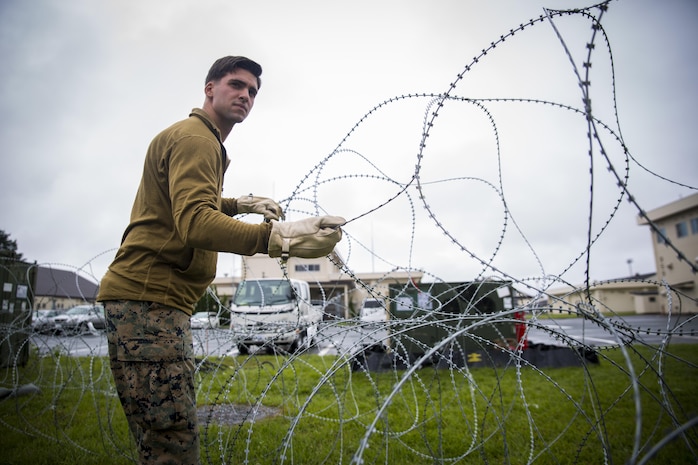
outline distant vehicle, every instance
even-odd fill
[[[385,307],[385,305],[382,299],[370,298],[365,298],[360,311],[360,321],[367,323],[378,323],[385,322],[388,318],[388,313]]]
[[[38,333],[47,334],[54,333],[56,329],[54,318],[55,317],[61,314],[61,311],[56,309],[42,309],[34,311],[32,318],[32,328],[33,332]]]
[[[347,312],[346,311],[343,300],[341,295],[339,296],[335,296],[327,300],[315,300],[311,301],[312,304],[321,309],[323,316],[323,320],[327,320],[334,321],[343,320]]]
[[[240,354],[247,355],[251,346],[265,346],[269,349],[281,348],[289,352],[296,352],[310,347],[323,317],[321,308],[311,304],[309,283],[294,279],[260,279],[258,280],[247,280],[240,283],[232,302],[230,315],[231,321],[231,329],[238,341],[237,346]]]
[[[216,312],[198,312],[191,316],[191,329],[209,329],[218,328],[220,325],[220,321],[218,316]]]
[[[93,329],[106,329],[106,322],[104,308],[101,304],[87,304],[75,306],[66,312],[53,318],[56,332],[77,334],[87,332]]]

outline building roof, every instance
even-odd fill
[[[678,200],[649,211],[646,214],[649,219],[654,222],[679,214],[698,207],[698,193],[696,193]],[[649,223],[647,221],[643,216],[638,216],[637,221],[638,225],[644,225]]]
[[[593,281],[588,288],[590,291],[601,290],[620,290],[635,293],[641,292],[645,289],[655,289],[658,284],[652,281],[656,278],[656,273],[646,273],[642,274],[636,274],[632,276],[606,280],[602,281]],[[550,289],[547,292],[548,295],[559,296],[577,292],[581,292],[587,289],[586,284],[581,284],[577,286],[566,285]]]
[[[34,291],[34,296],[45,296],[71,298],[78,298],[88,300],[94,300],[97,296],[99,285],[72,271],[64,270],[47,266],[39,266],[37,270],[36,281],[36,285]]]

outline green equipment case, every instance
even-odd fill
[[[0,279],[2,283],[2,292],[0,296],[0,368],[18,365],[24,365],[28,362],[29,350],[29,337],[31,333],[32,312],[33,306],[33,291],[35,287],[37,266],[28,263],[4,258],[0,258]]]
[[[523,312],[514,311],[513,289],[509,281],[482,280],[470,282],[450,283],[442,282],[390,287],[390,305],[389,344],[391,352],[404,363],[410,364],[430,353],[430,363],[444,363],[459,366],[492,363],[492,359],[505,348],[510,350],[523,349],[526,342],[521,340],[524,333]]]

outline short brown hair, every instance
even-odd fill
[[[205,84],[212,81],[217,81],[224,77],[229,73],[238,68],[248,71],[254,75],[257,79],[258,88],[261,87],[261,79],[262,69],[261,65],[250,59],[243,56],[226,56],[215,61],[207,74]]]

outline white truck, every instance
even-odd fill
[[[252,346],[263,346],[269,350],[280,348],[292,353],[309,348],[318,331],[323,316],[321,308],[311,304],[309,283],[294,279],[266,278],[262,279],[246,280],[241,282],[233,298],[230,314],[231,328],[237,343],[237,347],[241,355],[247,355]]]
[[[363,300],[360,312],[360,321],[369,324],[376,324],[385,323],[388,319],[388,313],[386,309],[386,305],[383,299],[375,298],[367,298]]]

